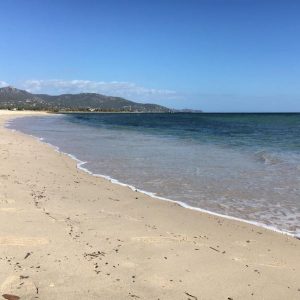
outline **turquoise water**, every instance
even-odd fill
[[[259,223],[300,236],[300,114],[67,114],[44,117],[28,117],[14,120],[10,127],[38,137],[85,162],[84,167],[92,172],[105,175],[162,197],[184,202],[191,206],[230,216]]]

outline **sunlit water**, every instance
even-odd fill
[[[82,161],[87,161],[85,167],[94,173],[106,175],[143,190],[155,193],[160,196],[184,202],[192,206],[218,213],[264,224],[300,236],[300,114],[69,114],[44,117],[28,117],[14,120],[9,126],[20,131],[42,138],[48,143],[58,146],[60,150],[74,155]]]

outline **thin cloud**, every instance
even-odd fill
[[[0,88],[5,87],[9,85],[8,83],[4,81],[0,81]]]
[[[93,93],[99,93],[107,95],[125,97],[132,99],[146,100],[161,99],[169,99],[173,98],[177,96],[177,92],[172,90],[162,89],[147,88],[136,84],[135,83],[114,81],[110,82],[99,81],[81,80],[58,80],[55,79],[51,80],[29,80],[25,81],[22,85],[27,91],[35,93],[51,93],[55,94],[70,93],[80,93],[84,92]]]

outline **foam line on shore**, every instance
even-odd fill
[[[164,197],[158,196],[154,193],[145,191],[138,188],[132,185],[124,183],[107,175],[100,174],[91,172],[91,171],[83,166],[89,162],[78,159],[74,154],[72,154],[62,151],[59,147],[45,141],[44,137],[39,137],[16,130],[8,127],[12,124],[12,120],[7,121],[4,126],[4,127],[14,132],[18,132],[30,136],[47,145],[54,149],[57,153],[63,154],[69,157],[77,162],[77,168],[93,176],[103,178],[111,182],[111,183],[130,188],[132,190],[136,192],[142,193],[149,196],[154,199],[166,201],[177,204],[182,207],[185,208],[200,212],[219,217],[231,220],[242,222],[279,233],[283,234],[300,239],[300,234],[294,234],[288,231],[278,229],[278,228],[254,221],[251,221],[239,218],[218,213],[197,207],[192,206],[184,202],[170,199]]]

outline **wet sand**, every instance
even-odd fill
[[[227,299],[300,299],[300,240],[248,224],[182,208],[177,204],[154,199],[146,195],[90,175],[76,168],[76,162],[67,156],[54,151],[51,147],[29,136],[3,128],[3,123],[10,118],[21,116],[25,113],[0,111],[0,260],[0,298],[7,299],[40,299]]]

